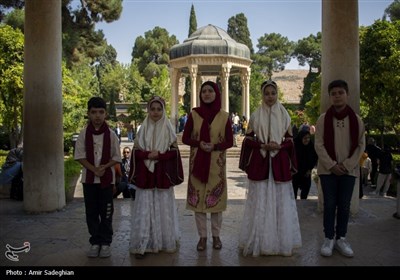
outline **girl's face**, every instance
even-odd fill
[[[212,86],[208,85],[205,85],[201,90],[201,99],[204,103],[208,104],[212,103],[215,99],[216,98],[216,94]]]
[[[271,106],[275,104],[277,100],[277,96],[278,97],[276,89],[272,86],[267,86],[264,88],[263,97],[263,101],[266,105],[270,107]]]
[[[156,122],[162,118],[163,114],[163,109],[162,105],[158,102],[153,102],[150,106],[149,111],[149,115],[152,121]]]
[[[310,142],[311,138],[309,134],[306,134],[302,139],[303,146],[304,145],[308,145]]]

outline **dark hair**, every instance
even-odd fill
[[[87,104],[88,106],[88,111],[92,108],[104,108],[106,111],[106,103],[103,98],[99,97],[91,97]]]
[[[331,89],[335,87],[343,88],[348,94],[348,85],[346,81],[342,80],[335,80],[331,82],[330,82],[328,86],[328,93],[330,93]]]

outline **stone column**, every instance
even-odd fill
[[[221,102],[222,108],[224,111],[229,112],[229,80],[231,65],[227,64],[223,64],[221,67],[221,78],[222,90],[222,94],[221,98],[222,98]]]
[[[198,66],[196,65],[189,65],[189,69],[191,81],[191,109],[197,106],[197,81],[196,83],[197,78]]]
[[[321,113],[326,111],[330,105],[327,91],[328,85],[332,80],[341,79],[347,81],[349,88],[349,104],[358,114],[360,110],[360,98],[359,55],[358,0],[349,0],[345,1],[339,0],[332,0],[328,1],[322,1],[322,65],[321,98]],[[353,215],[358,213],[359,203],[359,183],[356,179],[351,205],[351,212]]]
[[[24,91],[24,209],[29,212],[44,212],[57,210],[65,207],[64,168],[63,137],[62,79],[61,68],[62,41],[61,36],[61,0],[25,0],[25,14]]]
[[[250,115],[250,102],[249,98],[250,86],[250,80],[251,68],[249,67],[245,69],[242,69],[241,73],[242,91],[242,116],[246,116],[247,121],[249,121]]]

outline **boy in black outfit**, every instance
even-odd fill
[[[80,133],[76,142],[74,159],[81,163],[83,167],[82,178],[87,223],[89,232],[91,236],[89,240],[91,246],[87,256],[105,258],[111,255],[110,245],[112,241],[113,230],[112,227],[113,205],[113,189],[112,187],[115,182],[115,172],[114,165],[121,162],[121,155],[118,137],[109,127],[105,121],[107,115],[105,101],[99,97],[92,97],[88,102],[88,113],[89,123]]]

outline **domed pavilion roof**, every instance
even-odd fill
[[[192,55],[223,55],[234,56],[246,59],[250,59],[250,50],[246,45],[239,43],[234,40],[222,29],[216,26],[210,24],[200,28],[193,33],[192,33],[190,37],[184,40],[182,44],[178,44],[173,46],[170,51],[170,60]]]

